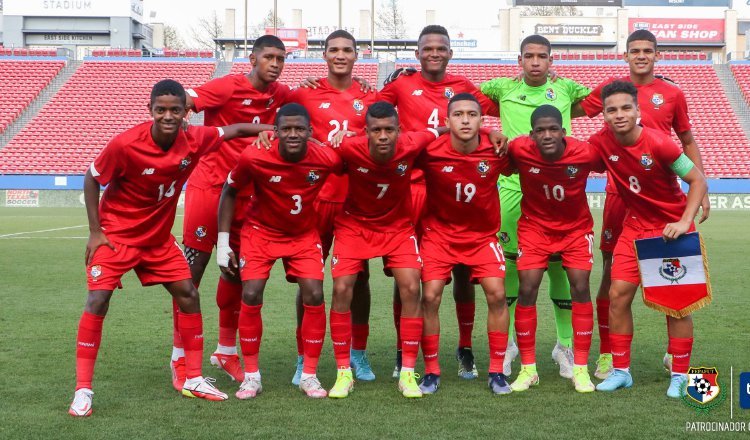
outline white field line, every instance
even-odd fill
[[[85,225],[81,225],[50,229],[31,231],[20,232],[0,235],[0,238],[4,238],[11,237],[28,234],[40,233],[47,232],[51,232],[65,230],[80,228],[88,226],[87,224]]]

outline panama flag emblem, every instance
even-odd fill
[[[701,404],[705,404],[713,400],[719,396],[721,391],[718,381],[718,370],[714,367],[691,367],[688,371],[687,395],[692,399]]]

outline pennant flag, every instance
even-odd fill
[[[692,232],[672,241],[666,241],[661,237],[636,240],[635,244],[639,265],[644,303],[649,307],[674,317],[681,318],[711,303],[711,290],[706,252],[701,235],[697,232]]]

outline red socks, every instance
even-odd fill
[[[346,368],[350,368],[350,350],[352,334],[351,312],[340,313],[330,309],[330,328],[334,354],[336,365],[338,369]]]
[[[522,365],[535,364],[535,337],[537,325],[537,314],[535,305],[529,306],[524,306],[516,304],[515,321],[516,339],[520,354]]]
[[[367,343],[369,335],[369,324],[356,324],[352,323],[352,350],[366,350]]]
[[[413,369],[416,365],[416,361],[419,349],[419,343],[422,337],[423,325],[423,318],[411,317],[404,317],[402,316],[400,320],[401,335],[402,345],[401,343],[402,353],[402,368],[409,368]]]
[[[489,365],[488,373],[503,373],[503,364],[508,343],[508,333],[502,333],[498,331],[488,331],[489,349],[490,362]]]
[[[230,347],[236,346],[236,337],[238,325],[242,293],[242,285],[237,283],[233,283],[220,277],[218,283],[216,294],[216,302],[219,309],[219,345]]]
[[[474,325],[475,311],[475,302],[469,303],[456,303],[455,305],[458,322],[459,336],[459,347],[464,348],[472,347],[472,334]]]
[[[432,335],[426,335],[422,337],[422,349],[425,367],[425,374],[431,374],[440,375],[439,356],[438,358],[439,348],[439,342],[440,334],[434,334]]]
[[[184,346],[186,367],[186,376],[188,380],[202,375],[203,337],[202,317],[201,313],[193,313],[191,314],[180,312],[178,314],[178,325],[181,338]]]
[[[325,336],[326,325],[325,304],[321,304],[316,306],[304,305],[304,312],[301,331],[304,347],[304,354],[303,373],[308,374],[315,374],[323,344]]]
[[[258,360],[258,354],[262,336],[263,328],[261,312],[262,304],[251,306],[241,302],[241,307],[239,319],[239,327],[240,345],[243,356],[245,369],[245,373],[251,373],[259,371]]]
[[[610,301],[607,299],[602,299],[596,298],[596,310],[600,341],[600,354],[606,353],[610,353],[611,351],[609,340],[609,309]]]
[[[92,388],[93,373],[96,360],[101,341],[104,316],[95,315],[84,311],[79,322],[78,331],[76,341],[76,390],[83,388]]]
[[[669,337],[670,354],[673,356],[672,363],[672,373],[677,374],[687,374],[689,366],[691,353],[692,352],[693,338],[681,338]]]
[[[396,332],[397,342],[397,350],[400,350],[402,345],[401,334],[401,316],[402,306],[400,302],[398,303],[394,301],[392,306],[393,310],[394,324]]]
[[[618,334],[610,333],[609,337],[614,368],[619,369],[626,369],[630,367],[631,349],[633,334]]]
[[[178,318],[179,308],[175,299],[172,297],[173,319],[173,347],[178,348],[183,348],[182,340],[179,333],[178,326]]]
[[[573,338],[574,360],[574,365],[587,365],[591,343],[593,328],[593,307],[591,302],[582,303],[576,302],[572,302],[572,318]]]

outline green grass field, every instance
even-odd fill
[[[94,382],[94,415],[86,420],[75,420],[66,413],[74,392],[75,332],[86,295],[83,257],[87,233],[85,211],[81,208],[0,208],[0,356],[2,393],[0,439],[53,438],[275,438],[491,438],[632,438],[737,437],[730,434],[686,433],[686,421],[730,421],[730,399],[734,404],[734,420],[750,424],[750,411],[738,409],[738,373],[750,369],[750,333],[745,254],[750,247],[749,215],[743,212],[714,211],[708,223],[700,227],[708,246],[714,295],[713,304],[695,314],[696,340],[691,366],[717,366],[727,400],[708,415],[699,415],[681,402],[668,400],[664,394],[669,380],[660,363],[667,343],[664,317],[644,307],[639,300],[635,306],[636,332],[633,349],[634,388],[610,394],[577,395],[570,382],[559,377],[549,355],[554,344],[551,305],[540,293],[538,351],[541,386],[524,393],[494,398],[486,388],[487,342],[484,327],[486,310],[479,295],[474,341],[480,380],[464,381],[457,378],[454,354],[457,334],[452,297],[446,294],[442,310],[443,334],[441,341],[442,388],[438,394],[410,402],[399,395],[390,374],[393,367],[394,337],[391,310],[391,282],[382,275],[379,262],[371,265],[373,299],[369,353],[378,379],[372,383],[358,383],[353,394],[343,401],[311,401],[290,384],[295,358],[293,299],[296,288],[284,281],[278,264],[265,295],[263,343],[261,353],[264,393],[251,402],[233,398],[238,385],[209,365],[208,357],[217,340],[217,311],[213,298],[218,270],[210,267],[203,282],[202,297],[206,347],[204,372],[217,378],[217,387],[230,394],[230,401],[215,403],[182,398],[172,389],[168,365],[171,343],[170,298],[161,287],[142,288],[132,273],[123,278],[124,290],[115,293],[107,319]],[[335,370],[331,346],[326,342],[318,374],[327,388],[333,384]],[[734,393],[730,395],[730,367],[734,368]],[[598,261],[591,285],[599,285]],[[330,297],[330,280],[326,280],[327,301]],[[181,235],[180,216],[174,234]]]

